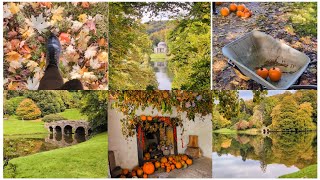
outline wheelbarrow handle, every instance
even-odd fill
[[[293,90],[308,89],[312,89],[317,90],[317,85],[293,85],[289,87],[288,90]]]

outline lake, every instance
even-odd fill
[[[70,134],[54,133],[49,134],[36,134],[20,135],[16,135],[4,136],[4,161],[7,162],[11,159],[23,156],[25,156],[37,153],[51,150],[60,148],[77,144],[85,141],[89,138],[83,134]]]
[[[165,61],[163,62],[153,62],[153,66],[155,73],[156,79],[158,83],[158,89],[161,90],[171,90],[172,78],[172,76],[171,78],[168,71],[167,62]]]
[[[266,136],[262,135],[229,134],[213,133],[213,152],[212,156],[213,162],[212,170],[214,178],[276,178],[282,175],[291,173],[308,166],[317,163],[317,137],[316,132],[310,132],[306,133],[272,133]]]

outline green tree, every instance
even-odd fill
[[[219,110],[214,109],[212,113],[212,120],[213,130],[224,128],[229,126],[230,124],[231,126],[231,121],[228,120],[222,116],[220,114],[218,111]]]
[[[83,99],[82,97],[82,102],[81,113],[87,115],[91,125],[94,132],[98,133],[99,132],[107,131],[108,126],[107,113],[108,92],[104,91],[82,91]]]
[[[233,118],[238,116],[240,112],[240,107],[239,96],[238,91],[226,90],[222,90],[220,91],[216,90],[214,91],[213,92],[213,102],[218,103],[217,107],[220,114],[225,118],[229,120],[232,120],[232,124],[234,124],[236,123]]]
[[[31,99],[24,99],[19,105],[16,111],[16,113],[19,119],[26,120],[33,120],[38,118],[39,116],[40,118],[41,113],[40,109],[37,106]]]
[[[20,96],[16,97],[14,97],[10,99],[4,101],[4,113],[9,115],[13,115],[16,111],[16,110],[19,105],[25,98],[26,97]]]
[[[257,104],[258,104],[265,98],[268,93],[268,91],[266,90],[261,90],[263,91],[259,90],[255,90],[251,91],[253,92],[253,102]]]

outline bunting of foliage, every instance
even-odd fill
[[[142,125],[146,131],[151,132],[158,130],[160,126],[157,122],[163,122],[162,125],[163,126],[173,125],[183,127],[182,119],[178,118],[160,117],[152,117],[152,120],[142,120],[140,117],[136,116],[136,111],[140,108],[143,110],[148,107],[152,107],[152,109],[155,109],[164,114],[166,113],[171,114],[174,107],[177,109],[178,116],[185,112],[188,119],[193,121],[198,114],[201,118],[211,113],[212,106],[211,95],[210,91],[201,91],[197,92],[185,91],[176,91],[117,91],[111,92],[112,96],[117,100],[112,105],[113,108],[118,108],[125,116],[125,118],[121,119],[122,127],[122,132],[126,137],[130,137],[134,135],[138,125]]]

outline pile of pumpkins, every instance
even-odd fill
[[[229,6],[229,8],[225,7],[222,7],[220,11],[220,14],[225,17],[229,15],[231,12],[235,12],[238,17],[243,18],[248,18],[252,16],[252,11],[249,11],[251,10],[247,8],[244,4],[240,4],[238,5],[234,3],[231,3]]]
[[[187,167],[192,165],[193,164],[193,160],[188,157],[188,156],[184,154],[179,155],[165,156],[160,159],[160,161],[150,162],[145,162],[143,166],[141,167],[138,166],[134,168],[131,172],[127,169],[123,169],[120,178],[125,178],[129,177],[136,178],[148,178],[148,176],[152,174],[157,170],[164,170],[165,172],[169,172],[175,169],[187,168]]]

